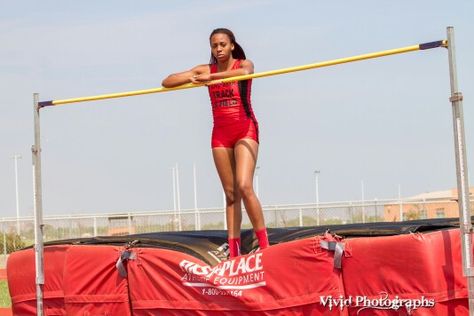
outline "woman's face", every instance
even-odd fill
[[[232,44],[228,35],[223,33],[217,33],[212,36],[210,40],[211,50],[212,55],[219,61],[217,62],[225,62],[231,57],[232,53],[233,48],[234,50],[234,45]]]

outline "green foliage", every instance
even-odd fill
[[[215,230],[215,229],[219,230],[223,229],[224,225],[224,223],[222,222],[217,222],[219,223],[207,224],[202,226],[201,229],[204,230]]]
[[[21,249],[25,247],[25,243],[20,236],[15,233],[10,233],[3,235],[3,239],[1,240],[0,253],[1,254],[7,253],[8,254],[17,250]],[[0,238],[2,238],[1,234]],[[5,248],[6,245],[6,250]]]
[[[7,280],[0,280],[0,308],[7,308],[11,307],[11,299],[9,293]]]
[[[253,227],[251,223],[243,223],[241,228],[244,229],[252,229]]]
[[[322,221],[322,225],[339,225],[344,224],[343,221],[343,220],[336,218],[329,218],[331,219],[326,219]]]
[[[410,209],[409,211],[404,214],[404,220],[415,220],[420,219],[420,211],[418,210]]]

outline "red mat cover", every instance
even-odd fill
[[[195,256],[182,252],[162,248],[124,247],[109,245],[65,245],[45,247],[45,268],[44,305],[45,315],[265,315],[468,315],[466,281],[462,274],[460,235],[458,229],[443,229],[426,233],[415,233],[391,236],[340,239],[327,234],[277,244],[263,250],[216,264],[212,266]],[[8,281],[15,315],[34,315],[36,307],[35,298],[34,253],[32,248],[12,253],[8,261]],[[340,252],[341,268],[335,267],[335,254]],[[124,259],[122,272],[115,266],[121,255]]]

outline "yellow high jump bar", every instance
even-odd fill
[[[237,81],[266,77],[312,69],[325,67],[369,59],[398,54],[441,47],[448,47],[448,40],[436,41],[399,48],[348,57],[304,65],[257,73],[232,77],[211,81],[205,84],[194,84],[190,83],[171,88],[166,88],[162,87],[142,90],[138,90],[125,92],[82,97],[47,101],[38,102],[39,109],[46,106],[54,106],[72,103],[84,102],[141,95],[193,88],[213,84]]]

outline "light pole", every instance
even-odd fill
[[[195,218],[195,230],[201,230],[200,225],[200,216],[198,211],[197,200],[197,190],[196,171],[196,165],[194,162],[193,167],[193,182],[194,196],[194,200]]]
[[[365,201],[365,193],[364,182],[365,181],[361,180],[361,191],[362,207],[362,222],[365,223]]]
[[[176,217],[177,208],[176,203],[176,172],[175,167],[172,167],[172,180],[173,198],[173,209],[174,217]]]
[[[181,231],[181,214],[180,197],[180,193],[179,176],[178,163],[176,163],[175,167],[172,168],[173,182],[173,229],[176,229],[176,223],[178,231]]]
[[[193,182],[194,200],[194,207],[196,210],[198,209],[197,204],[197,189],[196,172],[196,166],[194,162],[193,167]]]
[[[16,227],[17,235],[21,234],[20,233],[20,214],[19,199],[19,195],[18,176],[18,159],[20,159],[23,157],[19,154],[14,154],[13,159],[14,159],[15,171],[15,182],[16,202]]]
[[[177,203],[178,221],[178,231],[181,231],[182,229],[181,216],[181,212],[180,193],[179,172],[178,163],[176,163],[175,171],[176,181],[176,195]]]
[[[316,204],[317,222],[318,227],[320,224],[320,218],[319,199],[319,178],[320,170],[316,170],[314,171],[315,179],[315,190]]]
[[[401,186],[399,183],[398,187],[398,191],[399,207],[399,221],[402,222],[403,220],[403,202],[401,196]]]

